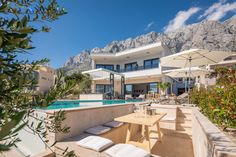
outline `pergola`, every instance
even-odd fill
[[[123,98],[124,96],[124,94],[125,78],[123,74],[110,70],[102,68],[97,68],[99,69],[95,69],[87,71],[82,72],[82,74],[89,74],[91,77],[93,81],[100,80],[108,79],[110,81],[111,89],[111,96],[114,97],[114,83],[115,79],[120,79],[121,81],[121,94]]]

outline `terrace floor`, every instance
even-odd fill
[[[191,137],[190,137],[186,134],[179,133],[175,132],[176,133],[164,134],[163,134],[162,138],[162,142],[156,142],[152,147],[151,153],[153,157],[194,157],[193,153],[193,149]],[[80,157],[109,157],[103,152],[99,153],[88,149],[82,148],[75,144],[75,142],[89,135],[84,134],[86,135],[81,135],[76,137],[70,138],[64,141],[58,142],[56,146],[58,148],[60,148],[56,150],[59,152],[61,151],[60,149],[64,149],[69,146],[69,150],[74,150],[76,154]]]

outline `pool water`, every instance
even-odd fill
[[[57,101],[52,104],[49,106],[41,109],[49,110],[60,109],[77,108],[93,106],[111,105],[116,104],[123,104],[133,102],[141,102],[142,100],[133,99],[131,100],[77,100]]]

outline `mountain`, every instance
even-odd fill
[[[161,41],[169,48],[172,52],[177,53],[181,51],[186,50],[193,48],[207,49],[210,50],[236,51],[236,15],[221,23],[217,21],[204,21],[190,25],[185,26],[172,32],[166,34],[162,33],[151,32],[147,34],[142,35],[135,38],[129,38],[125,40],[119,41],[114,41],[109,44],[103,48],[96,47],[91,50],[85,50],[81,52],[77,55],[68,59],[62,68],[66,70],[70,73],[87,70],[91,69],[91,59],[90,54],[95,53],[117,53],[125,50],[134,48]]]

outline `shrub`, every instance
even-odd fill
[[[224,68],[217,68],[216,70],[217,82],[214,86],[207,89],[203,88],[200,88],[200,90],[194,89],[191,92],[191,101],[196,104],[197,104],[203,114],[207,116],[212,122],[216,123],[221,126],[225,127],[229,127],[236,128],[236,69],[234,68],[228,68],[222,67]]]

